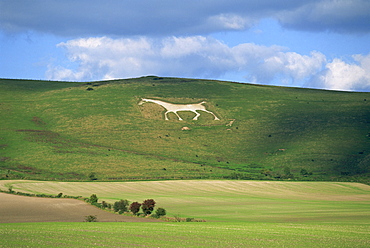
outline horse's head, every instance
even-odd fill
[[[146,102],[153,102],[151,101],[153,100],[149,99],[142,98],[138,104],[139,105],[141,105],[145,103]]]

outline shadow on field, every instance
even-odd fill
[[[38,222],[81,222],[85,221],[85,216],[92,215],[96,216],[98,222],[158,222],[159,220],[126,216],[107,212],[99,209],[82,201],[74,199],[44,198],[20,196],[3,193],[0,193],[0,223]]]

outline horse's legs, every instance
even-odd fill
[[[165,120],[169,120],[167,114],[171,112],[175,114],[178,118],[179,120],[183,120],[177,113],[177,111],[169,111],[165,112]]]
[[[176,114],[179,120],[183,120],[177,113],[177,111],[171,111]]]
[[[192,119],[194,120],[198,120],[198,118],[200,115],[197,111],[193,110],[192,112],[193,112],[197,115]]]
[[[214,116],[214,120],[220,120],[213,112],[206,110],[202,110],[213,115]]]
[[[164,117],[165,115],[165,120],[169,120],[167,114],[171,111],[167,111],[166,113],[165,111]]]

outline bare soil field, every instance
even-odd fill
[[[0,223],[40,222],[81,222],[85,221],[85,216],[92,215],[96,216],[98,222],[155,222],[160,221],[154,219],[133,217],[110,213],[97,208],[82,201],[74,199],[56,198],[47,198],[31,197],[12,195],[13,194],[0,193]]]

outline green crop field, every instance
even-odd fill
[[[369,247],[370,243],[369,236],[369,225],[344,225],[306,224],[241,223],[21,223],[0,225],[0,247],[90,247],[94,246],[107,247],[365,247]]]
[[[15,191],[34,193],[56,194],[62,192],[66,194],[78,194],[86,197],[95,192],[100,200],[113,201],[124,198],[134,202],[153,197],[160,207],[166,208],[169,215],[177,215],[181,217],[199,217],[206,218],[207,222],[164,223],[106,223],[102,222],[88,223],[20,223],[0,224],[0,247],[85,247],[89,246],[130,247],[144,246],[149,247],[369,247],[370,243],[369,207],[370,201],[370,186],[358,183],[322,182],[298,182],[223,180],[198,180],[127,182],[65,182],[2,180],[0,185],[0,189],[5,190],[11,185]]]
[[[27,179],[77,181],[95,179],[102,181],[177,179],[255,179],[278,180],[284,179],[299,180],[331,180],[369,182],[370,146],[370,93],[341,92],[253,85],[216,81],[173,78],[145,77],[141,78],[102,82],[78,83],[14,80],[0,80],[0,148],[0,177],[4,179]],[[211,114],[202,111],[199,120],[192,120],[195,114],[191,112],[178,112],[184,120],[180,122],[173,113],[169,113],[169,121],[164,120],[164,109],[153,103],[138,104],[141,98],[159,99],[171,103],[196,103],[206,101],[205,106],[221,119],[216,121]],[[190,130],[180,130],[187,126]]]

